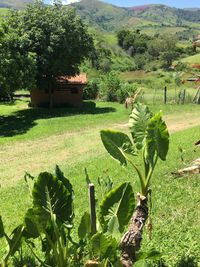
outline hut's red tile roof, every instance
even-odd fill
[[[86,84],[87,82],[87,78],[86,73],[80,73],[79,75],[73,76],[63,76],[59,77],[59,82],[66,82],[72,84]]]

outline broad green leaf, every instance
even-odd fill
[[[147,263],[145,259],[141,259],[143,260],[139,260],[134,263],[134,267],[147,267]]]
[[[155,114],[150,120],[147,127],[146,146],[146,156],[145,154],[146,159],[150,161],[152,164],[156,151],[158,156],[162,161],[166,160],[166,156],[168,152],[169,144],[169,135],[167,127],[165,122],[162,119],[160,111],[159,113]]]
[[[137,257],[136,255],[137,260],[134,265],[134,266],[139,267],[145,267],[150,265],[147,263],[152,263],[156,261],[158,261],[162,258],[162,254],[160,252],[153,250],[152,250],[145,252],[141,252],[137,253]]]
[[[141,260],[145,259],[152,260],[160,260],[162,256],[163,255],[159,252],[153,249],[152,250],[146,251],[147,252],[142,251],[137,254],[137,260]]]
[[[24,179],[28,187],[30,194],[31,194],[33,188],[34,182],[34,178],[36,177],[33,177],[30,173],[26,172],[25,171]]]
[[[9,257],[14,255],[16,251],[18,251],[21,245],[21,240],[24,228],[24,226],[22,225],[20,225],[14,229],[11,235],[11,237],[7,238],[7,241],[9,245],[9,250],[5,258],[5,261],[7,261]]]
[[[70,194],[68,198],[68,204],[69,206],[71,202],[71,204],[73,213],[71,218],[71,221],[74,217],[74,210],[73,205],[74,193],[72,185],[69,180],[69,179],[66,178],[64,174],[61,170],[58,165],[56,165],[55,172],[56,176],[63,184],[69,192]]]
[[[107,259],[108,257],[111,262],[115,261],[116,257],[117,250],[118,248],[118,244],[115,238],[113,238],[111,237],[113,236],[102,233],[97,232],[91,239],[92,248],[94,256],[95,257],[100,258],[100,260]]]
[[[109,233],[113,235],[111,236],[113,236],[118,240],[120,240],[121,234],[119,230],[120,226],[119,225],[119,221],[117,215],[113,215],[112,217],[111,215],[109,222],[108,220],[107,231]]]
[[[85,212],[82,217],[81,220],[80,224],[78,228],[78,235],[80,239],[84,239],[86,236],[87,235],[91,233],[91,227],[90,216],[88,212]]]
[[[56,215],[56,219],[63,223],[67,225],[71,223],[73,216],[73,209],[72,204],[71,193],[61,180],[49,173],[45,172],[39,175],[34,185],[33,192],[32,191],[33,199],[33,206],[34,212],[38,217],[43,224],[45,224],[52,218],[53,214]]]
[[[87,171],[87,168],[84,168],[85,176],[87,185],[88,185],[92,183],[90,179],[89,175]]]
[[[129,122],[129,126],[132,136],[133,140],[136,145],[137,148],[140,149],[142,148],[144,139],[145,138],[147,125],[149,120],[152,116],[152,114],[147,106],[143,105],[144,104],[137,103],[130,116]]]
[[[4,228],[2,218],[0,215],[0,238],[4,237],[5,231],[4,233]]]
[[[36,238],[40,235],[42,224],[40,224],[40,218],[39,220],[37,213],[36,215],[34,211],[31,207],[30,209],[28,209],[25,215],[24,222],[24,226],[25,228],[23,234],[26,238]]]
[[[124,153],[135,155],[135,153],[133,145],[130,139],[127,135],[123,133],[118,131],[108,130],[102,130],[101,133],[101,138],[104,145],[104,146],[109,154],[115,159],[119,161],[121,165],[127,165],[127,163]]]
[[[74,194],[72,185],[69,180],[65,177],[63,172],[61,170],[58,165],[56,165],[55,172],[56,176],[64,185],[70,193],[71,195],[72,198]]]
[[[135,206],[135,202],[134,193],[132,187],[129,183],[123,183],[117,187],[113,189],[108,193],[105,196],[100,205],[99,220],[101,225],[104,232],[108,232],[113,234],[117,232],[123,232],[124,228],[128,223],[133,213]]]

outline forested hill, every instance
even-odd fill
[[[74,7],[84,20],[88,21],[92,26],[94,26],[100,30],[109,31],[115,31],[121,28],[131,28],[135,27],[139,28],[156,27],[162,26],[177,27],[184,27],[199,28],[200,22],[200,9],[196,9],[191,7],[190,9],[179,9],[170,7],[163,5],[155,5],[151,4],[129,8],[125,8],[119,7],[97,0],[83,0],[70,5]],[[28,3],[35,1],[33,0],[0,0],[0,7],[22,8],[24,6]]]
[[[79,14],[91,24],[100,28],[107,31],[111,31],[116,30],[120,28],[127,27],[133,27],[137,26],[142,27],[161,25],[170,26],[190,26],[191,22],[200,24],[200,9],[190,8],[192,9],[179,9],[170,7],[163,5],[148,5],[136,7],[128,8],[123,8],[119,7],[96,0],[83,0],[73,4],[71,6],[75,7]]]
[[[27,4],[33,2],[33,0],[0,0],[0,8],[15,8],[17,9],[22,8]]]

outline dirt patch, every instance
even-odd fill
[[[194,127],[199,125],[200,127],[200,121],[199,114],[196,114],[196,117],[193,113],[191,116],[191,113],[187,113],[185,114],[184,115],[184,119],[182,115],[174,116],[164,116],[164,118],[168,127],[170,133],[177,132],[185,129]],[[114,125],[114,129],[115,128],[122,130],[128,129],[128,123],[124,123],[126,124],[118,124]]]
[[[200,121],[199,114],[184,113],[181,115],[173,117],[171,116],[166,116],[165,119],[168,126],[169,130],[171,133],[183,130],[185,129],[194,127],[199,125],[200,127]]]

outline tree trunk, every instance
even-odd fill
[[[148,217],[148,199],[138,193],[138,202],[134,213],[132,217],[129,229],[124,235],[122,238],[121,243],[121,260],[122,266],[127,267],[132,267],[132,266],[136,260],[136,252],[140,249],[142,238],[143,229],[146,221]]]

